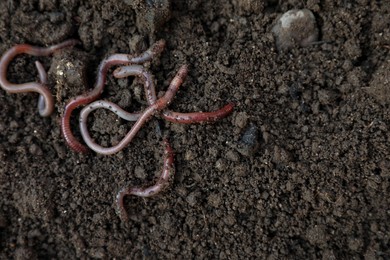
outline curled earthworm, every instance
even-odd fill
[[[77,152],[87,152],[88,148],[84,145],[79,142],[73,134],[70,127],[70,120],[73,110],[81,106],[86,105],[96,100],[100,96],[103,91],[106,80],[107,71],[111,67],[117,65],[140,64],[144,63],[151,60],[155,56],[162,52],[165,46],[165,40],[161,40],[156,42],[153,46],[139,56],[134,56],[126,54],[114,54],[105,59],[100,63],[97,74],[97,78],[93,89],[89,92],[85,94],[76,97],[70,100],[70,102],[66,105],[64,113],[61,119],[61,129],[66,142],[71,148]]]
[[[129,144],[144,124],[150,120],[153,115],[167,107],[174,97],[180,86],[184,80],[188,72],[187,65],[183,65],[178,72],[170,84],[165,94],[154,103],[147,108],[140,114],[132,114],[125,111],[118,106],[108,101],[97,101],[88,105],[81,111],[80,118],[80,131],[83,138],[88,147],[100,154],[110,155],[118,152],[124,148],[128,144]],[[113,112],[122,118],[129,121],[133,121],[137,120],[128,133],[117,145],[110,147],[102,147],[92,140],[87,127],[87,118],[90,112],[98,108],[104,108]]]
[[[80,42],[76,40],[68,40],[61,43],[47,47],[38,47],[27,44],[20,44],[13,47],[4,53],[0,60],[0,86],[9,93],[13,93],[36,92],[40,94],[38,105],[39,114],[44,117],[48,116],[53,112],[54,106],[53,96],[47,86],[47,77],[43,67],[41,63],[37,62],[35,63],[38,70],[39,75],[41,83],[35,82],[31,82],[19,84],[12,83],[7,80],[7,69],[9,64],[13,59],[16,56],[20,54],[27,54],[35,56],[47,56],[63,48],[70,47]]]
[[[124,204],[124,197],[128,195],[132,195],[142,197],[150,197],[156,195],[162,191],[169,185],[169,180],[173,177],[175,169],[174,168],[174,155],[173,150],[169,143],[167,139],[163,140],[165,146],[164,155],[164,160],[161,174],[157,181],[154,185],[145,188],[135,187],[131,187],[127,186],[122,188],[117,194],[116,199],[116,210],[122,221],[128,221],[128,215],[125,209]]]

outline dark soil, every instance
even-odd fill
[[[38,94],[9,94],[0,89],[0,259],[144,258],[151,259],[228,258],[287,259],[388,259],[390,231],[390,111],[390,5],[388,1],[348,0],[271,1],[239,0],[189,1],[173,0],[170,8],[166,1],[145,1],[150,4],[161,3],[161,9],[150,9],[141,1],[119,1],[39,0],[25,1],[1,0],[0,5],[0,54],[19,42],[45,46],[71,38],[79,39],[82,43],[71,51],[61,52],[52,57],[18,56],[9,68],[8,77],[12,82],[29,82],[37,78],[34,60],[41,60],[49,72],[53,94],[57,98],[56,111],[49,119],[40,117],[36,108]],[[113,53],[140,53],[158,38],[167,40],[167,49],[149,66],[158,84],[158,92],[163,93],[180,66],[186,63],[190,65],[189,75],[170,108],[182,112],[215,110],[232,100],[236,105],[234,114],[213,124],[191,125],[164,124],[163,131],[170,138],[175,154],[176,174],[171,185],[164,193],[149,199],[127,197],[125,204],[130,216],[129,223],[123,223],[115,213],[114,198],[119,189],[125,185],[138,186],[152,184],[162,165],[162,145],[156,134],[156,119],[149,122],[125,150],[112,156],[104,156],[93,153],[82,155],[69,150],[61,135],[59,121],[65,103],[72,97],[82,93],[93,85],[99,61]],[[309,8],[315,15],[320,31],[320,42],[305,48],[296,47],[288,51],[278,52],[271,31],[275,18],[292,8]],[[132,112],[146,107],[141,85],[131,79],[117,80],[110,76],[102,98],[110,100]],[[131,126],[108,111],[98,111],[91,116],[90,128],[99,143],[109,145],[119,141]],[[74,71],[65,71],[69,78],[58,78],[56,66],[66,69],[64,61],[77,65]],[[71,126],[78,132],[76,116]],[[164,24],[169,14],[171,19]]]

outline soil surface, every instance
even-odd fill
[[[10,81],[20,83],[37,80],[36,60],[41,61],[49,74],[51,88],[56,101],[55,114],[46,118],[40,117],[36,108],[38,94],[10,94],[0,89],[0,259],[73,259],[77,258],[130,259],[249,258],[266,259],[389,259],[390,217],[390,111],[390,5],[388,1],[349,0],[269,1],[244,0],[184,1],[111,1],[48,0],[0,1],[0,54],[20,42],[44,47],[71,38],[81,40],[80,44],[49,57],[17,56],[9,67],[7,77]],[[146,66],[154,73],[158,95],[162,95],[181,65],[189,64],[189,75],[170,106],[172,110],[184,112],[217,110],[228,102],[235,102],[234,112],[226,118],[211,124],[180,125],[163,121],[161,130],[170,140],[175,153],[176,174],[169,187],[162,193],[152,198],[126,197],[125,204],[130,217],[127,223],[122,222],[115,211],[115,195],[124,186],[146,186],[152,184],[161,172],[163,150],[154,119],[144,126],[130,145],[117,154],[105,156],[94,153],[78,154],[69,149],[61,135],[59,121],[65,105],[72,97],[84,93],[93,86],[99,61],[113,53],[140,53],[159,39],[166,39],[166,50]],[[307,47],[296,47],[283,51],[277,51],[272,29],[277,17],[289,10],[308,8],[314,13],[319,31],[319,40]],[[117,80],[110,74],[101,98],[115,102],[130,112],[147,108],[141,84],[132,78]],[[108,146],[117,143],[132,126],[107,110],[98,110],[92,114],[88,123],[93,136],[98,143]],[[80,139],[76,112],[71,125]]]

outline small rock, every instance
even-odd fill
[[[287,12],[278,18],[272,30],[275,38],[276,44],[278,50],[287,50],[292,48],[296,44],[302,47],[307,47],[312,43],[318,40],[319,31],[316,22],[314,14],[310,10],[306,9],[298,10],[294,9]]]
[[[254,154],[258,149],[260,145],[259,146],[258,130],[257,126],[253,124],[250,124],[243,133],[237,145],[237,151],[241,153],[242,155],[246,156],[250,156]]]

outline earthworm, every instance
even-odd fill
[[[116,210],[122,221],[128,221],[128,215],[124,206],[124,197],[127,195],[132,195],[142,197],[150,197],[156,195],[162,191],[163,191],[165,187],[169,184],[169,180],[173,178],[174,172],[174,157],[173,150],[169,143],[167,139],[163,140],[165,146],[164,155],[164,161],[161,175],[160,176],[155,184],[149,187],[144,188],[138,187],[127,187],[129,186],[124,187],[117,193],[116,200]]]
[[[7,69],[9,64],[13,59],[16,56],[20,54],[27,54],[35,56],[47,56],[63,48],[72,46],[80,42],[76,40],[68,40],[61,43],[47,47],[38,47],[27,44],[20,44],[13,47],[4,53],[0,60],[0,86],[5,90],[10,93],[36,92],[40,94],[41,97],[38,106],[38,108],[40,115],[45,117],[50,115],[53,111],[54,107],[54,103],[52,95],[49,89],[47,88],[46,83],[41,80],[41,83],[33,82],[18,84],[12,83],[7,80]],[[42,64],[36,63],[40,78],[45,74]]]
[[[117,145],[110,147],[102,147],[92,140],[87,127],[87,118],[90,112],[98,108],[104,108],[114,112],[119,116],[125,119],[122,115],[131,115],[115,104],[105,101],[98,101],[90,104],[81,111],[80,120],[80,131],[83,138],[88,147],[100,154],[110,155],[118,152],[124,148],[129,143],[130,143],[135,136],[144,124],[149,121],[154,114],[166,108],[172,100],[186,76],[188,72],[188,68],[187,65],[183,65],[171,82],[163,97],[159,98],[156,102],[148,107],[140,114],[132,115],[129,121],[133,121],[137,116],[137,120],[128,133]]]
[[[228,104],[221,108],[217,110],[209,112],[202,112],[182,113],[174,112],[170,110],[164,110],[162,114],[162,117],[166,120],[171,122],[183,124],[202,123],[213,122],[223,118],[227,116],[232,112],[234,107],[234,103],[228,103]]]
[[[180,113],[169,110],[163,110],[162,117],[168,121],[176,123],[187,124],[198,123],[202,123],[213,122],[225,117],[233,111],[234,105],[233,103],[229,103],[222,108],[215,111],[207,112]],[[123,66],[116,69],[113,73],[114,77],[119,78],[124,78],[130,76],[138,75],[142,74],[146,81],[148,76],[151,76],[145,72],[141,72],[141,68],[136,68],[132,65],[129,66]],[[149,80],[151,83],[148,85],[145,84],[145,94],[148,101],[149,105],[153,105],[156,100],[156,96],[154,88],[153,81]]]
[[[73,134],[70,125],[70,120],[73,110],[80,106],[85,105],[94,101],[100,96],[103,91],[106,80],[107,71],[111,67],[116,65],[120,65],[137,64],[146,62],[151,60],[153,57],[162,52],[165,46],[165,41],[163,40],[158,41],[145,52],[138,56],[133,56],[126,54],[114,54],[105,59],[100,63],[97,74],[97,79],[95,83],[94,88],[89,92],[85,94],[78,96],[74,98],[66,105],[65,109],[64,114],[61,119],[61,126],[62,132],[66,142],[74,151],[79,152],[87,152],[88,148],[84,145],[79,142]]]

